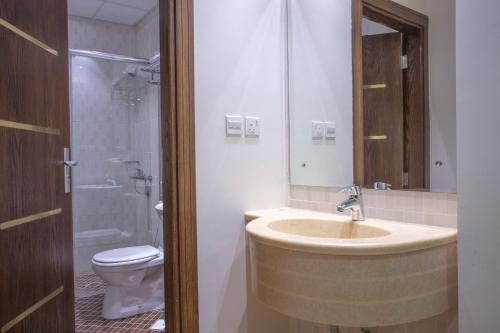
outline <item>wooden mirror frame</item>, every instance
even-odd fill
[[[165,257],[164,265],[165,277],[165,311],[166,333],[199,333],[198,304],[196,204],[195,153],[194,66],[193,0],[160,0],[160,36],[161,64],[161,106],[161,130],[163,153],[163,164],[164,222],[164,235]]]
[[[362,18],[366,17],[402,32],[406,35],[407,43],[413,45],[412,52],[408,52],[408,69],[404,75],[404,84],[406,89],[411,88],[413,94],[407,94],[404,101],[405,109],[412,121],[412,128],[406,128],[418,133],[424,133],[423,137],[416,135],[408,135],[408,146],[412,146],[412,150],[405,149],[405,160],[410,162],[425,160],[424,175],[409,175],[409,189],[417,189],[413,184],[424,182],[426,190],[430,185],[430,135],[428,65],[428,17],[418,12],[401,5],[390,0],[353,0],[353,60],[354,120],[354,179],[356,184],[364,185],[364,149],[363,116],[363,75],[362,52]],[[418,79],[421,84],[415,85]]]

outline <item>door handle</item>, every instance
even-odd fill
[[[78,163],[77,161],[65,160],[64,163],[65,166],[69,167],[73,168],[71,167],[75,167],[79,164]]]
[[[70,160],[70,148],[64,148],[64,162],[63,160],[64,168],[64,193],[70,193],[71,191],[71,168],[75,167],[79,164],[77,163],[79,162]]]

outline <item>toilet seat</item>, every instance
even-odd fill
[[[146,246],[139,246],[122,248],[110,250],[98,253],[93,257],[92,262],[95,265],[101,267],[121,267],[135,265],[149,262],[161,256],[161,252],[156,248],[148,245]]]

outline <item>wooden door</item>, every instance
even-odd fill
[[[385,182],[391,184],[394,189],[403,189],[404,151],[404,115],[403,92],[403,78],[401,66],[402,48],[402,37],[400,32],[379,35],[363,36],[362,40],[363,84],[363,122],[364,144],[364,185],[371,186],[375,182]]]
[[[0,327],[1,333],[68,333],[74,330],[71,198],[64,190],[63,148],[69,146],[69,103],[68,70],[67,5],[65,0],[7,0],[0,2]]]

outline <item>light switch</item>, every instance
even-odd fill
[[[260,119],[256,117],[245,117],[245,135],[251,137],[258,137],[260,134]]]
[[[241,136],[243,132],[243,127],[242,116],[226,115],[226,136]]]
[[[319,121],[313,121],[312,124],[312,139],[316,140],[320,140],[324,138],[324,123]]]
[[[325,138],[329,140],[333,140],[336,139],[336,123],[332,122],[326,122],[324,123],[325,129]]]

